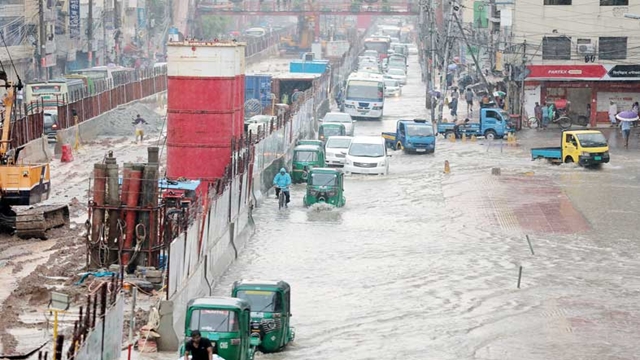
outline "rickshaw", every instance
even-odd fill
[[[297,184],[307,182],[308,171],[315,167],[323,167],[325,163],[325,155],[323,147],[316,145],[299,145],[294,148],[292,167],[292,183]]]
[[[295,336],[295,329],[290,326],[291,310],[291,292],[290,285],[284,281],[249,281],[244,280],[234,282],[232,292],[232,296],[245,300],[251,305],[251,328],[252,336],[257,336],[262,340],[257,349],[264,353],[272,353],[282,350],[286,345],[294,340]]]
[[[318,146],[323,147],[324,145],[323,141],[319,140],[306,139],[302,140],[298,140],[296,143],[296,145],[314,145]]]
[[[324,123],[320,125],[318,133],[318,139],[324,142],[331,136],[346,136],[346,129],[343,124],[335,123]]]
[[[205,297],[193,299],[188,303],[185,324],[185,337],[190,337],[193,330],[200,330],[201,336],[210,339],[218,355],[226,360],[253,360],[256,348],[260,343],[260,338],[256,335],[251,334],[250,326],[250,303],[242,299],[227,297]],[[180,348],[180,359],[184,359],[186,340]]]
[[[344,196],[344,174],[341,169],[325,168],[314,168],[309,173],[307,185],[307,190],[303,200],[304,205],[308,207],[316,203],[325,203],[333,205],[340,208],[346,204],[346,200]]]

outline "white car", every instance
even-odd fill
[[[358,173],[361,174],[374,174],[387,175],[389,166],[389,155],[388,157],[384,138],[380,137],[355,137],[352,140],[346,155],[345,160],[344,170],[346,174]]]
[[[402,94],[402,89],[400,84],[398,80],[392,79],[386,79],[384,80],[385,84],[385,97],[394,97],[401,96]]]
[[[416,45],[414,44],[408,44],[408,51],[410,55],[417,55],[418,53],[418,49]]]
[[[407,78],[406,73],[402,69],[396,68],[389,68],[387,72],[387,73],[391,78],[400,82],[400,84],[405,85],[407,82]]]
[[[321,121],[323,124],[330,123],[338,123],[344,125],[347,136],[353,136],[355,126],[355,122],[348,113],[336,112],[328,112]]]
[[[327,166],[344,166],[346,154],[351,143],[352,137],[348,136],[332,136],[328,138],[325,147],[325,153],[326,155],[325,162]]]

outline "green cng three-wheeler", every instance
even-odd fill
[[[331,136],[346,136],[346,129],[344,125],[339,123],[324,123],[320,125],[318,133],[318,139],[326,143],[326,140]]]
[[[202,336],[211,340],[219,356],[227,360],[253,360],[256,347],[260,345],[260,339],[256,336],[252,336],[250,327],[251,311],[249,302],[242,299],[226,297],[204,297],[190,300],[187,306],[185,326],[185,336],[190,337],[192,330],[199,330]],[[184,357],[185,349],[183,344],[180,351],[182,360]]]
[[[299,145],[294,148],[292,167],[292,182],[295,184],[303,183],[307,181],[308,173],[312,168],[319,167],[323,167],[325,163],[325,155],[323,147],[315,145]]]
[[[333,205],[340,208],[346,204],[346,199],[344,196],[344,174],[341,169],[325,168],[315,168],[310,171],[307,182],[307,190],[303,200],[305,206],[310,206],[316,203],[325,203]]]
[[[290,326],[291,311],[291,294],[290,285],[283,281],[249,281],[243,280],[234,282],[232,292],[232,296],[243,299],[250,303],[251,307],[251,327],[252,335],[259,334],[261,342],[258,348],[261,352],[266,353],[276,352],[282,349],[295,338],[295,329]]]

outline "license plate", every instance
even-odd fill
[[[426,152],[426,149],[416,149],[417,152]]]
[[[600,156],[596,156],[595,155],[594,160],[598,161],[602,160],[602,157]]]

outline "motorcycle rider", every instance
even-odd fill
[[[274,178],[273,183],[276,188],[276,198],[279,198],[280,191],[283,191],[286,197],[285,207],[290,201],[290,194],[289,187],[292,181],[290,175],[287,173],[285,168],[283,166],[278,174]]]

